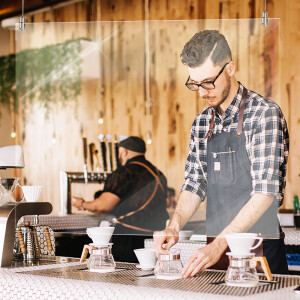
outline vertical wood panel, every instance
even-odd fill
[[[196,115],[204,108],[205,104],[196,93],[192,93],[183,85],[188,75],[186,67],[181,64],[179,55],[184,45],[192,35],[201,29],[220,29],[228,39],[237,67],[237,78],[249,88],[266,95],[267,91],[281,106],[287,118],[291,137],[291,150],[287,191],[285,206],[291,207],[293,194],[299,193],[300,142],[297,138],[300,127],[299,103],[298,98],[300,82],[298,66],[299,66],[300,24],[299,19],[300,1],[268,1],[269,17],[280,17],[281,62],[275,60],[278,54],[273,51],[278,47],[272,48],[278,34],[273,29],[260,27],[260,19],[254,20],[252,25],[241,18],[260,18],[263,10],[263,0],[213,0],[189,1],[150,0],[149,5],[150,19],[159,21],[150,23],[150,83],[153,114],[150,121],[153,132],[153,144],[148,146],[147,157],[167,175],[169,185],[175,187],[178,192],[183,182],[184,164],[187,153],[191,125]],[[58,176],[59,170],[77,171],[82,167],[82,149],[79,126],[83,124],[88,141],[100,145],[96,137],[100,133],[146,136],[145,110],[145,93],[144,86],[145,66],[144,23],[126,23],[118,22],[91,24],[83,23],[47,25],[35,24],[27,36],[19,36],[16,43],[24,48],[36,48],[81,37],[86,37],[98,40],[113,34],[112,38],[103,43],[101,59],[101,79],[84,81],[82,94],[79,99],[78,115],[76,119],[73,105],[66,108],[56,105],[49,120],[43,120],[40,107],[35,106],[25,127],[20,119],[20,131],[25,133],[26,137],[24,143],[26,166],[22,174],[28,179],[28,184],[44,184],[43,200],[53,202],[55,212],[58,212]],[[56,9],[52,12],[34,14],[33,22],[66,22],[143,20],[145,16],[143,0],[136,1],[130,0],[87,0],[83,2]],[[104,86],[102,104],[106,120],[102,126],[97,123],[100,107],[100,88]],[[268,81],[281,69],[280,82]],[[50,144],[54,127],[57,135],[57,145]],[[196,18],[205,20],[182,21]],[[175,20],[170,23],[162,20]]]

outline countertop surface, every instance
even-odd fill
[[[100,222],[104,219],[111,219],[113,216],[104,214],[102,215],[88,215],[70,214],[68,215],[61,215],[63,216],[55,215],[44,215],[39,216],[39,223],[41,224],[50,226],[54,231],[66,231],[66,233],[70,233],[73,231],[84,230],[89,227],[94,227],[99,226]],[[300,245],[300,229],[293,227],[284,227],[282,228],[285,233],[285,244],[290,245]],[[32,224],[34,221],[34,216],[25,216],[23,220],[30,221]]]
[[[43,264],[36,266],[18,266],[14,268],[0,268],[0,299],[86,299],[195,299],[238,299],[242,297],[248,299],[283,299],[287,300],[292,299],[299,299],[299,295],[296,295],[293,290],[296,286],[300,284],[300,276],[285,276],[275,275],[274,278],[278,283],[272,284],[268,284],[254,288],[243,288],[229,287],[222,285],[210,284],[224,278],[224,272],[210,271],[204,271],[198,277],[170,281],[157,279],[153,276],[143,276],[142,272],[152,272],[150,271],[139,271],[134,264],[121,264],[122,269],[112,273],[92,273],[86,269],[86,263],[81,264],[74,258],[72,262],[64,258],[62,260],[47,264]]]

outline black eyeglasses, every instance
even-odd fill
[[[217,79],[222,73],[226,66],[229,62],[222,67],[222,68],[213,81],[208,81],[200,83],[190,82],[189,83],[190,77],[190,75],[188,78],[185,84],[190,90],[194,91],[198,91],[200,86],[204,89],[208,90],[212,90],[215,89],[215,82]]]

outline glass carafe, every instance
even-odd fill
[[[257,285],[259,279],[256,270],[252,261],[252,257],[254,257],[254,253],[245,256],[241,255],[235,256],[228,254],[229,258],[229,266],[226,273],[225,280],[226,283],[231,286],[236,286],[249,287]]]
[[[257,263],[260,262],[263,270],[268,280],[272,281],[273,279],[272,275],[269,268],[267,261],[265,257],[254,257],[255,253],[249,253],[245,255],[234,255],[230,253],[227,253],[229,260],[229,266],[226,273],[225,280],[226,284],[231,286],[250,287],[256,286],[259,282],[259,278],[256,269]]]
[[[96,246],[98,245],[85,245],[83,250],[83,254],[81,260],[82,263],[85,259],[84,255],[86,256],[85,252],[87,248],[90,254],[90,258],[88,259],[87,266],[90,270],[90,271],[103,273],[110,272],[114,271],[116,265],[112,254],[111,251],[112,244],[111,243],[107,245]]]
[[[182,274],[181,274],[183,267],[182,263],[180,259],[180,249],[176,248],[168,250],[162,250],[162,252],[158,254],[158,258],[157,263],[155,269],[155,274],[158,279],[165,279],[169,280],[178,279],[182,278]]]

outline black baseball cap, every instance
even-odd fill
[[[119,143],[119,147],[122,147],[129,150],[140,153],[145,153],[146,151],[146,146],[144,140],[136,136],[131,136],[123,140]]]

